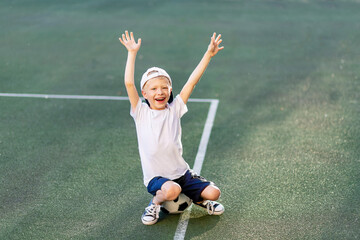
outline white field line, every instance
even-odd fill
[[[219,101],[215,99],[211,101],[211,103],[206,121],[203,132],[200,142],[194,165],[193,170],[199,174],[200,175],[207,148],[207,147],[211,132],[217,109]],[[190,217],[190,216],[192,205],[190,207],[183,212],[180,216],[179,222],[175,233],[174,240],[182,240],[184,239],[188,224]]]
[[[18,93],[0,93],[0,97],[17,97],[34,98],[55,99],[75,99],[96,100],[128,100],[128,97],[116,96],[108,96],[88,95],[68,95],[48,94],[38,94]],[[200,99],[192,98],[188,100],[190,101],[188,102],[199,102],[204,103],[208,102],[210,103],[217,99]]]
[[[196,172],[200,175],[207,148],[207,147],[216,113],[219,101],[220,100],[214,99],[189,99],[189,102],[196,102],[207,103],[207,102],[211,103],[208,114],[203,131],[195,161],[193,169]],[[18,97],[33,98],[56,99],[75,99],[98,100],[128,100],[128,97],[113,96],[79,95],[66,95],[44,94],[8,93],[0,93],[0,97]],[[182,240],[184,239],[190,217],[192,204],[185,212],[181,214],[177,228],[175,233],[174,240]]]

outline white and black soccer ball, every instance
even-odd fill
[[[184,194],[182,192],[178,197],[177,199],[170,201],[166,201],[162,204],[161,209],[164,212],[168,214],[179,214],[186,210],[192,203],[192,200]]]

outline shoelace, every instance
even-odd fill
[[[161,207],[154,204],[151,205],[147,207],[146,208],[147,215],[148,214],[152,216],[155,214],[157,219],[158,217],[159,219],[159,210],[157,210]]]
[[[215,210],[214,203],[212,201],[208,201],[206,204],[207,208],[207,211],[209,215],[213,215]]]

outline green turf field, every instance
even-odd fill
[[[124,30],[135,31],[135,37],[142,37],[142,45],[136,63],[136,80],[150,66],[164,67],[172,77],[174,92],[178,93],[206,49],[211,35],[215,31],[222,34],[225,48],[212,61],[192,97],[220,100],[201,174],[216,183],[222,190],[221,201],[227,209],[222,216],[209,216],[194,206],[184,239],[360,239],[360,1],[267,0],[245,1],[174,1],[142,0],[122,1],[98,0],[80,1],[2,0],[0,4],[0,93],[58,94],[79,95],[126,96],[123,75],[127,53],[117,39]],[[120,101],[0,97],[0,239],[173,239],[179,220],[179,215],[163,216],[155,226],[143,226],[140,217],[150,198],[143,184],[134,123],[129,114],[130,107],[128,101]],[[184,158],[193,166],[209,108],[209,103],[189,102],[189,112],[182,118]]]

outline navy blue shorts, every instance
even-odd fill
[[[160,177],[154,177],[149,183],[147,187],[148,192],[153,195],[155,196],[157,191],[160,190],[163,184],[168,181],[172,181],[177,183],[181,186],[182,190],[182,192],[195,202],[199,202],[203,201],[202,197],[201,196],[202,191],[208,186],[210,185],[214,185],[213,183],[200,176],[197,175],[194,171],[190,170],[188,170],[184,175],[177,179],[170,180],[170,179],[165,178],[158,176]]]

